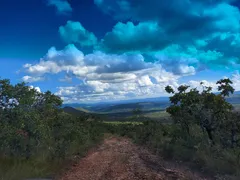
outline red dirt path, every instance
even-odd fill
[[[102,145],[99,146],[99,148],[89,152],[86,157],[82,159],[61,177],[59,180],[192,180],[209,180],[206,178],[201,177],[199,173],[194,173],[187,169],[182,167],[175,167],[169,164],[172,163],[166,163],[158,157],[152,154],[145,149],[138,146],[134,144],[130,140],[126,138],[121,138],[111,137],[104,140]]]

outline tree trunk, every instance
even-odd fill
[[[213,139],[212,129],[210,128],[206,128],[206,129],[208,136],[208,137],[211,142],[213,146],[215,143]]]

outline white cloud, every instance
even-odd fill
[[[137,71],[132,74],[136,76],[134,78],[124,79],[115,78],[108,80],[102,80],[100,76],[99,79],[95,78],[95,80],[87,80],[80,84],[80,85],[68,87],[59,87],[56,94],[62,97],[66,101],[70,102],[89,101],[111,100],[124,99],[129,99],[149,97],[166,96],[165,89],[164,91],[165,86],[170,84],[175,87],[179,86],[178,85],[178,78],[181,76],[176,76],[171,73],[167,72],[159,66],[153,68]],[[125,75],[128,76],[127,72]],[[108,75],[113,75],[112,73]]]
[[[42,92],[41,91],[40,87],[35,87],[31,85],[32,86],[29,86],[30,89],[34,89],[38,92]]]
[[[70,68],[75,76],[82,80],[78,85],[69,86],[65,87],[58,87],[58,91],[55,93],[58,95],[66,102],[108,101],[112,100],[129,99],[149,97],[154,97],[165,96],[167,95],[164,89],[167,85],[171,85],[175,89],[180,85],[178,81],[181,76],[176,75],[163,69],[160,64],[155,64],[144,69],[133,71],[122,72],[100,73],[95,72],[99,67],[94,63],[95,71],[89,73],[85,72],[83,80],[82,75],[77,74],[74,68]],[[214,92],[218,91],[216,82],[205,80],[198,81],[194,80],[191,80],[183,84],[190,85],[191,88],[196,88],[201,91],[203,87],[199,84],[203,81],[204,86],[208,86],[212,87]],[[233,86],[236,90],[240,90],[240,76],[238,70],[232,75],[231,79],[233,82]],[[65,74],[67,78],[71,78],[69,74]],[[81,70],[81,66],[77,66]]]
[[[192,88],[196,88],[200,91],[204,90],[203,89],[203,87],[204,86],[207,87],[212,87],[212,91],[215,92],[219,91],[218,90],[218,84],[216,84],[217,80],[216,81],[200,80],[202,81],[191,80],[186,83],[182,83],[188,85]],[[232,82],[233,83],[232,86],[235,90],[236,91],[240,91],[240,76],[239,71],[235,71],[231,76],[232,77],[223,76],[222,79],[230,78],[230,79]],[[203,81],[203,86],[201,84],[200,86],[201,81],[202,83]]]
[[[142,76],[142,77],[138,79],[138,82],[140,86],[149,86],[153,85],[153,83],[150,78],[149,75],[144,75],[146,76]]]
[[[74,86],[66,87],[59,87],[56,94],[62,97],[66,101],[70,102],[107,100],[136,98],[161,96],[166,95],[164,88],[170,84],[177,88],[178,84],[178,80],[181,76],[194,73],[194,67],[178,64],[180,73],[176,74],[176,73],[166,71],[160,63],[146,62],[145,63],[144,58],[141,54],[131,55],[124,54],[120,55],[112,54],[107,54],[98,51],[91,54],[85,55],[73,45],[68,45],[65,49],[57,51],[53,46],[48,52],[45,57],[42,58],[38,64],[26,64],[24,67],[26,74],[25,79],[32,80],[36,77],[35,81],[39,77],[47,76],[53,74],[65,73],[65,78],[58,80],[71,82],[72,78],[79,78],[79,84]]]
[[[240,91],[240,76],[239,71],[236,71],[236,72],[232,74],[232,78],[231,79],[233,83],[233,87],[234,87],[236,91]]]
[[[26,70],[27,73],[34,75],[41,75],[49,73],[54,74],[56,74],[63,71],[67,72],[70,71],[76,72],[76,74],[84,74],[88,72],[88,70],[84,65],[84,60],[83,62],[84,57],[83,53],[77,49],[74,45],[68,45],[64,50],[58,51],[57,51],[55,47],[50,48],[48,52],[45,57],[41,59],[39,63],[34,65],[30,64],[26,64],[23,66]]]
[[[182,65],[178,65],[180,66],[175,66],[176,69],[174,70],[176,74],[185,75],[194,75],[195,73],[195,68],[192,66]]]
[[[215,92],[219,91],[217,90],[218,84],[217,86],[216,82],[212,82],[205,80],[198,81],[192,80],[190,81],[186,84],[190,85],[191,88],[196,88],[200,91],[201,91],[203,90],[203,86],[208,87],[212,87],[212,91]],[[203,84],[204,85],[200,85],[201,81]]]
[[[43,81],[44,79],[44,77],[36,77],[28,76],[29,75],[25,76],[21,79],[25,82],[30,83],[39,81]]]

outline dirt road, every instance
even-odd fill
[[[152,154],[145,149],[138,146],[132,143],[130,139],[124,138],[110,137],[105,140],[98,148],[89,152],[86,157],[82,159],[61,177],[59,180],[192,180],[200,180],[207,179],[200,176],[200,174],[195,173],[195,174],[186,168],[174,166],[168,163],[166,163],[158,157]]]

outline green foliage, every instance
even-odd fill
[[[183,132],[181,127],[177,124],[163,124],[157,121],[145,121],[142,123],[136,123],[132,122],[124,123],[105,123],[105,132],[127,137],[131,138],[134,142],[142,146],[146,147],[156,154],[168,160],[179,162],[186,162],[191,168],[195,168],[200,170],[213,176],[218,175],[221,177],[227,175],[229,180],[234,178],[239,179],[240,167],[240,163],[239,159],[240,155],[240,150],[236,148],[235,149],[229,148],[223,149],[218,143],[214,146],[209,146],[209,144],[206,140],[206,136],[202,132],[201,128],[197,125],[190,126],[190,131],[193,132],[191,136],[186,136]]]
[[[202,92],[195,88],[191,89],[187,86],[180,86],[176,93],[170,86],[166,87],[166,91],[174,94],[170,99],[172,104],[167,109],[167,111],[171,116],[175,123],[173,124],[162,124],[156,121],[145,121],[141,124],[137,125],[133,123],[121,124],[108,123],[106,131],[115,134],[132,138],[137,143],[145,146],[149,148],[154,152],[162,157],[179,162],[187,162],[191,167],[195,167],[214,176],[218,174],[221,179],[224,175],[229,179],[239,179],[240,169],[240,146],[239,142],[240,134],[240,115],[237,113],[232,111],[232,105],[225,101],[225,97],[234,92],[229,80],[221,80],[218,82],[220,94],[214,94],[211,87],[206,87],[202,82]]]
[[[234,91],[234,88],[231,86],[232,82],[230,79],[222,79],[218,81],[217,80],[217,84],[219,84],[218,90],[221,91],[221,95],[225,96],[229,96],[231,92],[232,95]]]
[[[219,86],[218,89],[220,92],[220,94],[216,94],[212,93],[212,88],[204,86],[204,84],[200,83],[204,89],[200,92],[196,88],[188,90],[189,86],[183,86],[178,87],[178,91],[170,98],[172,105],[166,109],[168,113],[170,113],[175,123],[180,125],[184,133],[186,133],[191,136],[190,127],[195,124],[200,126],[203,132],[205,131],[208,135],[209,140],[214,144],[216,140],[220,140],[220,138],[223,143],[223,138],[220,137],[223,132],[228,131],[232,131],[235,124],[230,116],[232,109],[232,105],[225,101],[225,97],[234,92],[234,90],[231,86],[232,82],[228,79],[223,79],[216,82]],[[169,92],[169,86],[166,87],[167,92]],[[219,137],[213,137],[217,135]],[[224,137],[226,138],[226,142],[228,138]],[[231,138],[235,138],[235,136]]]
[[[87,121],[88,117],[84,114],[81,116],[74,116],[63,112],[61,108],[62,100],[57,96],[48,91],[44,93],[37,92],[35,89],[29,87],[24,83],[13,85],[11,85],[9,80],[0,80],[0,98],[1,102],[0,107],[0,179],[22,179],[37,176],[51,175],[53,171],[52,166],[58,166],[55,168],[59,170],[59,166],[54,163],[61,160],[64,165],[64,160],[70,158],[74,155],[83,155],[90,146],[100,141],[103,136],[102,123],[95,121]],[[13,104],[11,99],[14,99],[17,103]],[[12,171],[17,173],[10,172]]]
[[[37,149],[47,137],[50,132],[49,124],[50,125],[52,119],[56,120],[59,112],[59,108],[62,104],[62,100],[58,97],[54,95],[50,92],[42,93],[38,92],[34,89],[29,87],[24,83],[16,84],[15,86],[11,85],[9,80],[1,80],[0,83],[1,90],[0,91],[1,99],[5,99],[3,103],[8,105],[0,107],[0,118],[1,116],[0,126],[2,130],[0,133],[0,150],[1,154],[5,156],[20,157],[24,156],[28,159],[32,155],[35,153],[34,149]],[[18,105],[13,107],[8,97],[14,98],[18,101]]]
[[[131,138],[137,143],[147,147],[157,154],[176,161],[187,161],[192,166],[196,166],[206,172],[213,174],[227,174],[236,176],[240,174],[240,146],[239,142],[240,134],[240,115],[236,112],[232,112],[232,105],[226,102],[225,98],[234,92],[229,79],[226,79],[218,81],[220,94],[214,94],[211,87],[207,87],[202,83],[202,92],[196,89],[192,89],[188,86],[179,86],[176,93],[171,86],[166,86],[166,92],[174,94],[170,98],[171,104],[167,111],[173,120],[174,124],[162,124],[156,121],[148,121],[145,117],[143,122],[138,122],[143,115],[141,110],[138,106],[133,110],[134,116],[134,121],[122,122],[103,122],[96,117],[83,113],[76,115],[65,113],[61,108],[62,100],[50,92],[40,93],[23,83],[15,85],[11,85],[9,80],[0,80],[0,179],[4,179],[15,180],[34,177],[52,176],[55,171],[59,171],[61,164],[65,164],[65,160],[77,156],[82,156],[93,145],[100,141],[105,133],[110,133]],[[231,179],[229,175],[227,179]]]
[[[166,92],[170,93],[174,93],[174,91],[172,87],[170,86],[166,86],[165,88]]]

